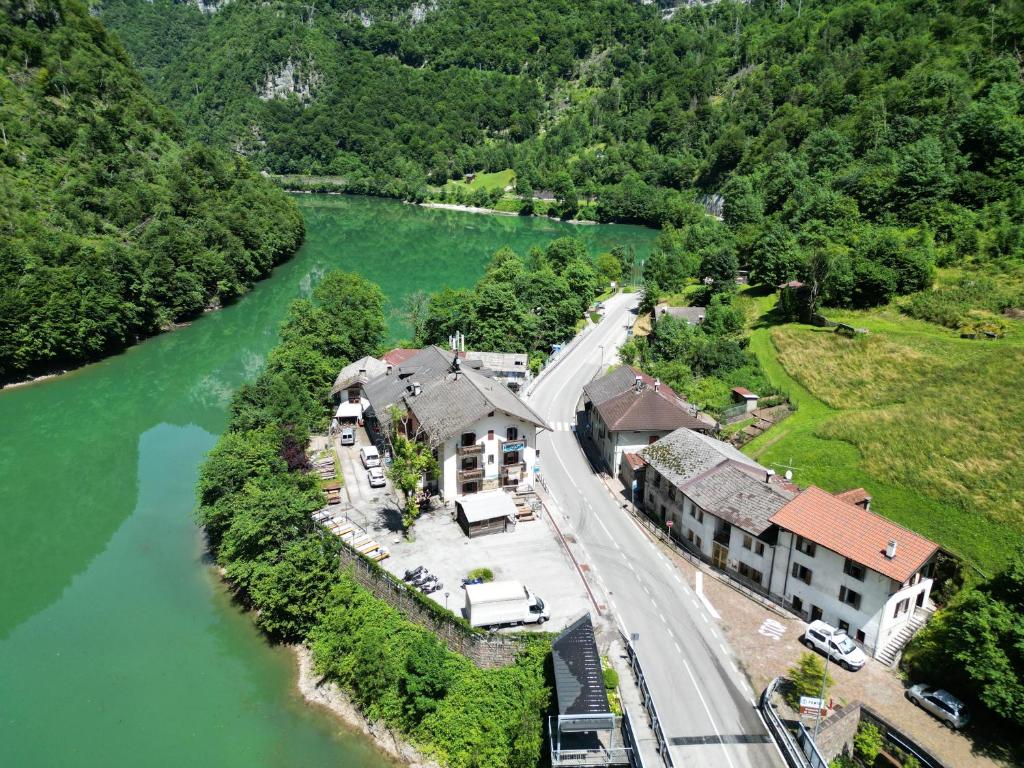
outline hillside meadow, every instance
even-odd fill
[[[891,309],[864,312],[829,312],[830,319],[867,329],[870,333],[849,339],[826,329],[793,324],[769,325],[763,322],[751,332],[751,345],[774,384],[788,391],[798,412],[746,446],[745,450],[764,464],[793,469],[798,484],[814,483],[835,492],[862,485],[873,495],[873,509],[933,539],[988,575],[1004,565],[1016,547],[1024,543],[1024,507],[1017,468],[1024,449],[1024,405],[1018,392],[1024,376],[1024,334],[1014,322],[1006,338],[996,341],[962,340],[953,331],[902,316]],[[759,310],[769,309],[773,302],[766,298],[749,303]]]

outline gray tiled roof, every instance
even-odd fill
[[[593,403],[597,404],[622,393],[629,389],[634,387],[635,379],[638,374],[643,379],[645,375],[628,365],[623,365],[584,386],[583,390]],[[649,382],[653,386],[653,379]]]
[[[770,527],[769,518],[793,498],[793,494],[779,486],[765,482],[767,470],[728,444],[708,436],[685,429],[680,429],[638,452],[656,471],[680,490],[702,509],[756,535]]]
[[[608,429],[615,431],[668,431],[683,427],[694,429],[707,430],[713,427],[700,419],[674,395],[650,388],[645,388],[638,392],[632,388],[628,390],[594,405]]]
[[[334,395],[356,383],[365,385],[370,379],[386,371],[387,363],[379,359],[367,356],[344,367],[339,373],[330,392]]]
[[[385,421],[388,406],[399,404],[412,382],[417,382],[424,387],[430,382],[443,376],[449,372],[454,354],[432,346],[420,350],[401,364],[393,368],[391,374],[381,374],[369,380],[364,387],[364,393],[378,419]]]
[[[422,393],[417,396],[405,395],[403,401],[426,434],[430,445],[436,445],[463,431],[493,411],[500,411],[543,429],[551,429],[543,419],[504,385],[475,371],[464,368],[458,375],[451,373],[423,385]]]
[[[692,325],[696,325],[702,323],[707,311],[705,307],[690,306],[682,307],[675,307],[664,305],[659,305],[656,309],[657,318],[663,315],[668,315],[676,319],[683,320]]]
[[[479,361],[484,366],[494,371],[504,373],[516,373],[525,374],[528,370],[528,356],[523,353],[490,352],[478,351],[466,351],[465,356],[466,362]]]
[[[713,514],[757,536],[771,526],[769,518],[781,509],[794,495],[777,486],[764,481],[764,476],[756,478],[734,464],[729,460],[685,485],[682,490],[702,509]]]

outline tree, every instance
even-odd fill
[[[556,273],[560,274],[571,261],[588,259],[585,245],[580,239],[565,235],[550,242],[544,252],[547,261]]]
[[[605,252],[598,255],[595,262],[596,269],[604,281],[605,285],[614,282],[619,283],[622,279],[622,265],[619,259],[613,253]]]
[[[425,291],[417,290],[407,295],[404,300],[404,308],[400,314],[411,330],[413,339],[422,345],[424,332],[424,326],[427,320],[430,298]]]
[[[776,219],[767,220],[764,227],[752,245],[749,257],[752,281],[761,284],[776,286],[794,279],[802,271],[803,259],[796,240],[786,226]]]
[[[863,722],[858,727],[854,739],[854,750],[858,758],[866,765],[873,766],[884,746],[882,733],[878,727],[871,723]]]
[[[402,521],[407,531],[411,528],[420,512],[419,501],[416,495],[425,479],[435,479],[439,472],[439,466],[428,445],[418,440],[411,440],[400,430],[401,414],[394,406],[390,415],[392,427],[391,432],[392,461],[386,473],[394,486],[403,493],[404,501]]]
[[[787,675],[791,684],[786,693],[787,702],[794,708],[798,707],[800,696],[821,697],[828,698],[828,692],[835,681],[829,676],[825,676],[825,665],[821,658],[816,654],[804,651],[799,658],[797,664],[789,669]]]
[[[566,171],[559,171],[552,180],[552,191],[560,207],[563,216],[570,217],[576,212],[578,204],[578,194],[574,183],[571,176]]]

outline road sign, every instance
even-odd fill
[[[823,716],[827,714],[827,703],[822,699],[816,697],[802,696],[800,699],[800,714],[816,715],[820,713]]]

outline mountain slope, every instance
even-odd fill
[[[0,382],[98,358],[242,292],[295,250],[303,235],[302,221],[295,204],[251,171],[243,161],[195,143],[188,144],[176,118],[153,102],[121,47],[82,5],[72,0],[5,0],[0,28],[0,160],[3,201],[0,211]]]

